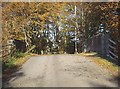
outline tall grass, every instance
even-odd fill
[[[23,58],[27,55],[28,55],[28,53],[26,54],[21,52],[18,52],[14,53],[14,55],[8,58],[6,62],[3,62],[3,66],[2,64],[3,70],[15,67],[15,62],[19,60],[21,59],[19,58]]]

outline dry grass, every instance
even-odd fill
[[[23,64],[30,58],[32,54],[29,54],[24,57],[18,59],[20,60],[15,61],[14,64],[15,65],[19,66]]]
[[[118,71],[120,68],[119,66],[111,62],[104,58],[97,56],[97,54],[93,52],[91,53],[82,53],[79,55],[85,56],[89,59],[95,62],[95,63],[108,70],[111,71],[112,74],[118,76]]]

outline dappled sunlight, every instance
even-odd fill
[[[2,58],[3,83],[3,87],[118,87],[117,83],[119,78],[118,69],[119,71],[119,64],[118,62],[120,58],[120,33],[118,29],[119,23],[119,19],[120,11],[119,2],[94,2],[96,3],[90,2],[2,2],[2,37],[0,33],[0,37],[3,40],[0,44],[0,58]]]
[[[89,56],[93,56],[98,54],[95,52],[91,52],[89,53],[81,53],[82,55]]]

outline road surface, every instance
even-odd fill
[[[36,56],[32,57],[25,63],[23,65],[19,70],[14,73],[12,78],[7,82],[4,85],[4,87],[117,87],[117,81],[114,80],[113,77],[110,72],[104,69],[85,57],[78,55],[66,55],[62,54],[60,55],[50,55]]]

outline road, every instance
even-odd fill
[[[14,73],[13,72],[13,76],[6,84],[5,82],[4,87],[117,87],[117,81],[114,80],[113,77],[110,72],[105,69],[104,69],[93,62],[85,57],[78,55],[67,55],[61,54],[62,55],[57,54],[59,55],[50,55],[34,56],[29,59],[26,63],[24,63],[20,69]]]

